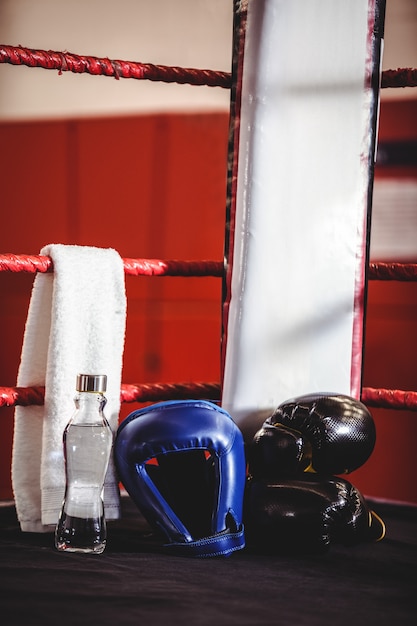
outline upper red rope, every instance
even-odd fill
[[[68,71],[75,73],[85,73],[96,75],[112,76],[117,79],[124,78],[144,79],[169,83],[174,83],[210,86],[214,87],[231,88],[231,77],[230,73],[218,71],[177,67],[111,59],[77,55],[72,53],[38,50],[26,48],[19,46],[0,45],[0,62],[15,65],[25,65],[31,67],[40,67],[46,69],[58,70],[59,72]]]
[[[60,74],[65,71],[76,73],[111,76],[117,79],[122,78],[130,78],[172,83],[213,86],[213,87],[232,88],[232,75],[228,72],[200,69],[186,68],[120,60],[114,60],[92,56],[79,55],[67,52],[48,51],[0,44],[0,62],[15,65],[22,65],[47,69],[58,70]],[[383,71],[381,77],[381,88],[417,87],[417,69],[411,68],[399,68]]]
[[[381,88],[392,88],[417,87],[417,69],[413,68],[399,68],[395,70],[390,69],[382,72],[381,81]]]

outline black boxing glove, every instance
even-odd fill
[[[338,477],[330,477],[322,478],[314,474],[304,474],[301,479],[271,483],[248,479],[245,496],[244,521],[246,532],[247,545],[269,552],[290,553],[318,553],[327,551],[332,544],[342,544],[346,546],[353,546],[361,543],[378,541],[384,537],[385,525],[376,513],[370,510],[359,490],[346,480]]]
[[[339,394],[309,394],[283,402],[264,423],[261,429],[257,432],[248,448],[248,465],[249,473],[256,478],[272,480],[296,476],[306,471],[329,474],[345,474],[357,469],[365,463],[374,449],[376,436],[374,421],[365,404],[348,396]]]

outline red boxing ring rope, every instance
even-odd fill
[[[382,408],[387,408],[399,410],[417,410],[417,392],[413,391],[406,391],[383,389],[368,388],[362,388],[361,401],[369,407]]]
[[[61,73],[65,71],[98,75],[112,76],[117,79],[124,78],[130,78],[171,83],[213,86],[214,87],[231,88],[231,73],[219,71],[176,67],[95,57],[79,55],[67,52],[39,50],[0,44],[0,62],[15,65],[25,65],[29,67],[57,70]],[[417,86],[417,69],[411,68],[399,68],[395,70],[382,71],[381,88],[390,88],[413,87]]]
[[[46,69],[58,70],[60,74],[64,71],[69,71],[75,73],[85,73],[96,75],[112,76],[117,79],[124,78],[144,79],[161,82],[198,85],[227,88],[231,88],[231,73],[201,69],[185,68],[118,60],[113,60],[91,56],[83,56],[66,52],[44,51],[6,45],[0,45],[0,62],[15,65],[25,65],[31,67],[40,67]]]
[[[412,282],[417,280],[417,264],[411,263],[397,263],[399,262],[385,263],[382,262],[378,263],[369,263],[368,278],[371,280],[377,280],[381,281],[385,280],[408,281]]]
[[[126,275],[141,276],[166,276],[199,277],[207,276],[214,277],[223,277],[224,265],[221,261],[208,260],[192,261],[124,258],[123,262]],[[25,272],[30,273],[45,273],[54,271],[51,258],[47,256],[37,255],[0,254],[0,272],[9,271],[13,273]],[[369,263],[368,278],[372,280],[417,281],[417,263],[380,263]]]
[[[206,276],[215,277],[221,277],[223,274],[223,263],[215,261],[190,261],[170,260],[148,259],[137,259],[127,258],[123,260],[125,274],[135,276],[167,276],[200,277]],[[13,273],[25,272],[30,273],[45,273],[53,271],[52,259],[48,256],[36,255],[28,255],[0,254],[0,271],[9,271]]]
[[[220,400],[221,387],[219,383],[154,383],[135,385],[122,384],[120,398],[122,403],[145,402],[159,401],[169,399],[185,399],[191,397],[195,399],[208,399],[214,401]],[[361,397],[361,401],[369,407],[417,411],[417,392],[363,387]],[[44,401],[44,387],[0,387],[0,407],[43,405]]]
[[[153,383],[136,385],[121,384],[121,402],[127,403],[140,402],[149,402],[168,399],[183,399],[191,396],[197,399],[210,399],[216,401],[220,399],[220,383]],[[361,401],[370,406],[380,408],[388,408],[400,410],[417,410],[417,392],[396,390],[370,388],[366,387],[362,391]],[[45,388],[40,386],[33,387],[0,387],[0,406],[14,406],[43,405]]]
[[[215,401],[220,399],[220,384],[213,382],[211,383],[152,383],[136,385],[132,384],[122,384],[120,398],[122,403],[143,402],[150,402],[168,399],[183,399],[191,397],[198,399],[210,399]],[[43,405],[45,389],[42,385],[32,387],[0,387],[0,407]]]
[[[399,68],[396,70],[387,70],[382,72],[381,84],[381,88],[390,88],[413,87],[417,87],[417,69],[411,68]]]

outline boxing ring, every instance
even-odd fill
[[[220,624],[322,624],[330,619],[341,625],[353,623],[411,624],[417,607],[413,583],[417,552],[415,508],[392,503],[375,503],[374,507],[387,524],[387,536],[382,543],[362,545],[354,549],[336,545],[326,555],[297,557],[260,554],[250,548],[225,561],[189,561],[163,554],[150,538],[144,540],[147,524],[130,501],[122,499],[123,519],[110,523],[107,551],[99,558],[87,558],[71,555],[63,559],[51,549],[50,536],[21,533],[14,508],[9,506],[0,508],[0,549],[1,607],[10,624],[47,624],[59,620],[63,623],[99,619],[102,624],[135,624],[140,620],[172,624],[208,624],[216,621]],[[240,79],[236,66],[231,73],[162,66],[5,45],[0,45],[0,62],[65,72],[86,73],[111,77],[208,86],[232,90],[233,100]],[[176,399],[206,399],[220,404],[224,390],[221,381],[201,383],[178,382],[134,383],[123,381],[120,392],[121,403],[143,404]],[[226,255],[226,260],[201,261],[123,258],[123,269],[127,276],[147,276],[151,281],[163,277],[214,277],[226,284],[230,258]],[[360,399],[368,408],[395,409],[401,421],[401,411],[417,411],[417,390],[361,387]],[[45,274],[54,272],[53,262],[47,255],[0,254],[0,272]],[[417,263],[367,262],[366,281],[417,282]],[[0,387],[0,413],[2,407],[43,406],[45,387]],[[380,88],[417,87],[417,69],[405,68],[381,72]],[[229,166],[228,205],[232,204],[236,191],[232,161]],[[235,30],[244,28],[245,15],[241,13],[236,18]]]

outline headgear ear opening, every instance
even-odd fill
[[[133,412],[120,425],[117,433],[114,450],[116,467],[122,484],[153,529],[162,532],[168,542],[163,546],[170,552],[186,556],[202,557],[227,556],[245,545],[244,530],[242,520],[246,470],[243,436],[229,414],[209,401],[183,400],[163,402]]]

